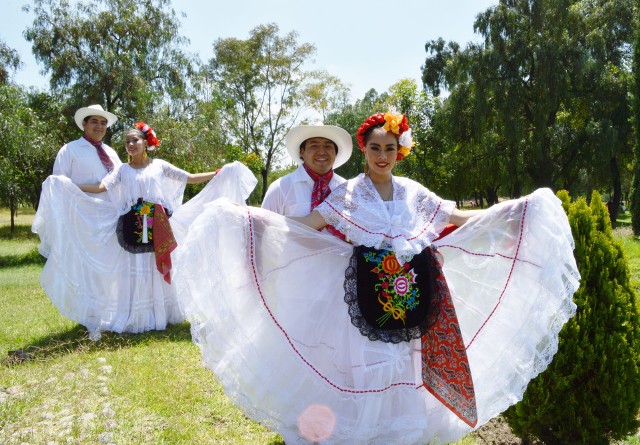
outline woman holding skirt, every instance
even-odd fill
[[[142,122],[126,133],[125,142],[130,162],[118,166],[97,185],[89,184],[77,186],[63,176],[50,176],[44,183],[39,207],[31,229],[40,236],[39,251],[48,258],[40,279],[47,295],[64,316],[86,326],[92,339],[97,340],[102,330],[133,333],[165,329],[167,324],[183,322],[184,316],[172,278],[172,264],[180,254],[182,241],[190,224],[203,209],[205,204],[222,196],[243,203],[256,184],[255,176],[241,163],[230,164],[215,172],[190,174],[160,159],[150,157],[147,153],[157,148],[159,142],[151,128]],[[182,201],[186,184],[207,181],[214,177],[198,195],[183,206]],[[83,191],[94,193],[106,192],[111,200],[102,200],[86,195]]]
[[[559,331],[576,310],[571,298],[579,284],[570,228],[559,200],[547,189],[479,211],[460,211],[415,181],[392,175],[395,162],[409,154],[413,144],[406,116],[389,113],[370,116],[357,131],[358,142],[366,158],[365,173],[336,188],[308,217],[292,220],[258,208],[236,206],[220,200],[210,205],[192,224],[178,268],[178,290],[189,296],[186,307],[194,339],[202,351],[205,364],[215,373],[231,399],[251,417],[280,433],[288,445],[312,443],[335,444],[422,444],[454,442],[521,399],[529,381],[546,368],[557,350]],[[318,230],[329,224],[342,233],[348,242]],[[460,228],[444,237],[439,236],[451,222]],[[201,270],[189,267],[198,258]]]

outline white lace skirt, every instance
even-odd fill
[[[188,296],[186,311],[192,325],[193,338],[202,351],[204,362],[216,375],[230,397],[249,416],[280,433],[288,445],[317,442],[325,444],[411,444],[444,443],[456,440],[473,430],[422,386],[420,339],[398,345],[368,340],[352,325],[344,298],[344,276],[353,246],[266,210],[235,206],[219,200],[208,207],[191,225],[176,275],[179,294]],[[566,217],[556,197],[548,190],[541,190],[518,201],[497,205],[437,243],[444,257],[444,273],[449,284],[466,347],[475,389],[478,419],[476,428],[520,400],[529,381],[547,367],[557,349],[559,331],[576,310],[571,298],[578,285],[579,277],[573,255],[573,241]]]
[[[116,234],[116,227],[119,216],[113,203],[86,195],[65,176],[51,176],[44,182],[39,207],[31,229],[40,236],[39,250],[47,259],[40,281],[47,295],[64,316],[85,326],[97,338],[101,330],[135,333],[166,328],[167,324],[182,322],[185,317],[177,296],[175,285],[167,283],[157,269],[154,253],[129,253],[119,245]],[[202,211],[206,203],[222,196],[243,202],[257,183],[252,173],[239,162],[227,166],[193,199],[177,209],[169,220],[179,246],[171,254],[174,264],[182,249],[181,245],[189,225]],[[173,270],[171,276],[175,279]]]

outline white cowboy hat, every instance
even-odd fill
[[[347,131],[339,127],[331,125],[302,125],[292,128],[285,137],[286,147],[292,159],[299,164],[303,164],[300,155],[300,147],[301,143],[310,138],[319,137],[325,138],[330,140],[336,144],[338,148],[338,152],[334,163],[333,168],[337,168],[347,162],[351,155],[353,144],[352,139]]]
[[[118,119],[116,115],[104,110],[101,105],[90,105],[90,106],[81,108],[76,111],[74,118],[77,125],[81,130],[84,130],[83,125],[83,121],[86,117],[91,116],[99,116],[103,117],[107,119],[107,127],[109,127],[115,123]]]

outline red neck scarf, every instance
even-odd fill
[[[326,173],[322,175],[317,173],[312,170],[304,163],[303,166],[308,175],[314,180],[314,184],[311,196],[311,206],[310,211],[314,210],[319,204],[323,202],[325,198],[329,195],[331,191],[329,185],[329,183],[333,176],[333,170],[330,170]]]
[[[321,175],[308,168],[306,164],[302,164],[308,175],[314,180],[314,184],[311,196],[311,206],[310,210],[313,211],[331,192],[329,185],[329,183],[332,178],[334,173],[332,169],[323,175]],[[331,225],[326,226],[327,231],[343,240],[346,240],[345,235],[340,232]]]
[[[114,169],[114,165],[112,161],[102,146],[102,141],[98,141],[94,140],[87,135],[83,133],[83,138],[96,148],[97,153],[103,165],[109,173]]]

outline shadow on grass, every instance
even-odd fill
[[[0,268],[15,267],[37,264],[44,265],[46,262],[46,258],[39,253],[37,248],[35,248],[30,251],[26,253],[22,254],[12,255],[0,255]]]
[[[0,226],[0,239],[10,239],[14,240],[18,239],[37,239],[38,235],[33,233],[30,225],[15,225],[13,234],[11,233],[10,226],[6,225],[4,226]]]
[[[141,344],[163,342],[192,342],[189,322],[170,325],[164,331],[150,331],[138,334],[118,333],[103,331],[101,339],[95,342],[89,339],[86,328],[79,324],[65,331],[40,338],[31,344],[15,350],[9,351],[7,356],[2,361],[5,366],[15,366],[28,361],[46,361],[63,355],[85,353],[93,351],[118,350]]]
[[[44,265],[47,259],[41,256],[36,247],[27,253],[12,255],[0,255],[0,268],[13,267],[36,264]],[[11,233],[9,226],[0,226],[0,240],[23,240],[38,239],[38,235],[31,232],[31,226],[27,225],[16,225],[15,228],[14,233]]]

